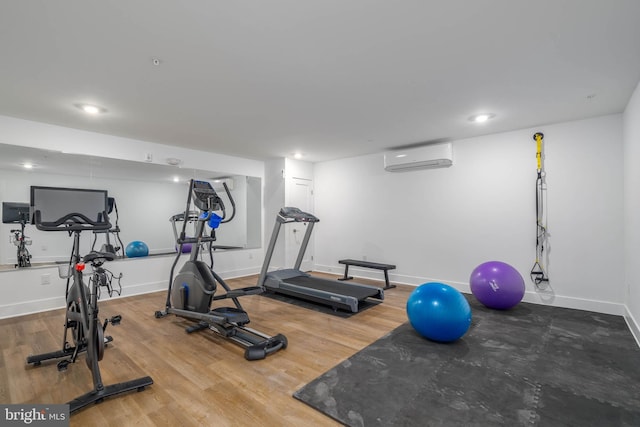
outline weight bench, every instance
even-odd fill
[[[345,265],[344,277],[337,279],[343,281],[352,279],[354,278],[348,275],[348,270],[350,265],[355,266],[368,268],[380,270],[384,270],[385,282],[385,287],[382,289],[389,289],[397,286],[389,283],[388,270],[392,270],[396,268],[395,265],[372,262],[359,260],[347,259],[337,261],[341,264]]]

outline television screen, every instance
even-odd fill
[[[19,223],[23,222],[28,223],[29,221],[29,215],[30,211],[28,203],[10,202],[2,202],[2,223]]]
[[[100,222],[104,222],[102,214],[108,210],[108,196],[106,190],[81,189],[68,188],[48,187],[31,186],[31,207],[32,217],[35,222],[35,212],[40,210],[40,222],[54,222],[59,220],[67,215],[74,213],[78,213],[84,215],[93,221]]]

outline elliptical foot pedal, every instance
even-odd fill
[[[221,307],[211,310],[212,313],[222,316],[226,318],[227,322],[232,323],[238,325],[243,325],[249,323],[250,321],[248,314],[244,311],[233,307]]]
[[[200,322],[196,325],[188,327],[185,329],[187,333],[191,333],[203,330],[208,328],[209,326],[209,324],[205,322]]]

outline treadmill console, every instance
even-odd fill
[[[292,221],[299,222],[319,222],[319,219],[310,213],[304,212],[299,209],[295,207],[283,207],[280,211],[279,215],[284,221],[288,222]]]

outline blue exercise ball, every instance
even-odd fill
[[[139,257],[144,257],[149,255],[149,249],[146,243],[139,241],[133,241],[127,245],[125,251],[126,256],[130,258]]]
[[[413,328],[421,335],[431,340],[439,342],[452,342],[462,337],[470,327],[471,321],[471,309],[465,297],[456,289],[446,284],[433,282],[420,285],[412,292],[408,299],[406,308],[408,317]]]

